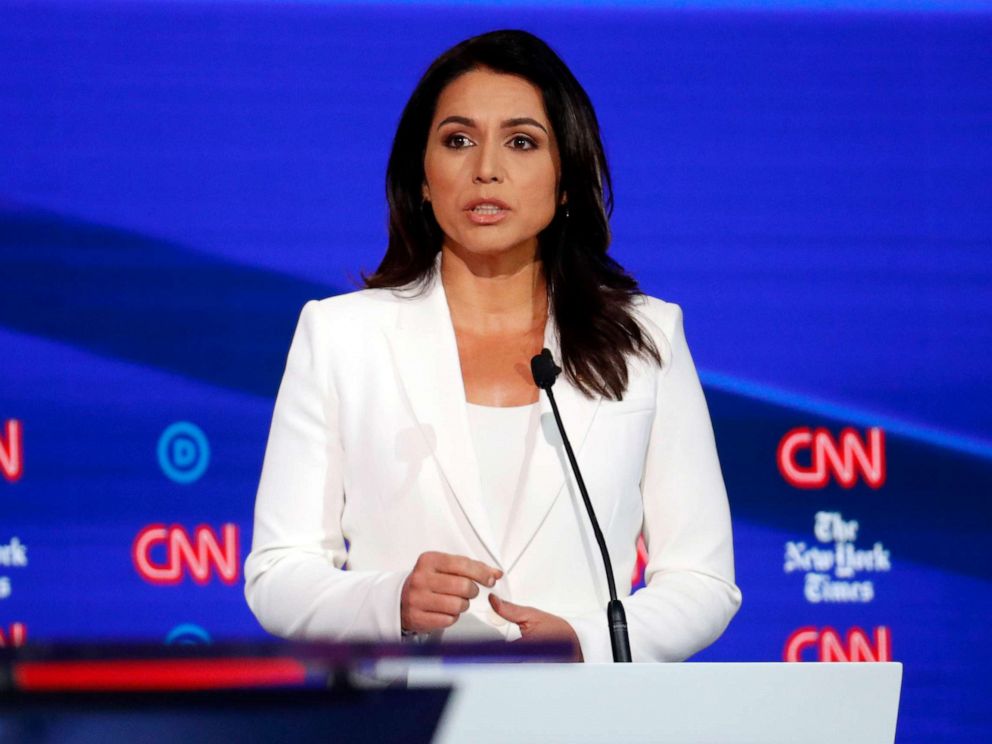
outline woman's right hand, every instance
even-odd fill
[[[420,555],[413,569],[404,582],[401,594],[401,628],[405,631],[424,633],[448,627],[454,624],[461,613],[468,609],[470,600],[478,595],[480,584],[491,588],[503,574],[500,570],[464,556],[431,551]]]

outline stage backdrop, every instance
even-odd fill
[[[614,252],[651,293],[684,306],[688,338],[707,390],[731,501],[742,609],[724,636],[698,660],[901,661],[906,665],[899,741],[977,741],[989,735],[992,440],[992,14],[982,2],[767,2],[494,4],[154,2],[31,2],[0,6],[0,645],[67,639],[150,639],[179,644],[264,636],[244,603],[242,565],[250,543],[252,508],[273,402],[297,314],[305,301],[354,289],[360,270],[375,268],[385,242],[383,170],[400,109],[429,60],[452,43],[484,30],[519,26],[545,37],[571,66],[597,105],[616,182]]]

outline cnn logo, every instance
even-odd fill
[[[837,483],[845,488],[852,488],[860,478],[869,486],[876,489],[884,484],[886,477],[885,442],[883,430],[877,427],[868,429],[863,439],[854,428],[847,427],[835,438],[829,430],[822,428],[799,427],[791,430],[780,441],[777,452],[777,462],[780,473],[794,487],[805,489],[817,489],[825,487],[832,476]],[[800,453],[804,461],[808,458],[809,464],[800,461]]]
[[[27,628],[25,624],[19,622],[15,622],[10,624],[6,630],[0,627],[0,648],[14,648],[22,646],[26,644],[27,636]]]
[[[2,437],[0,435],[0,471],[9,482],[14,482],[20,479],[23,473],[23,442],[22,425],[19,420],[11,419],[4,422]]]
[[[177,585],[186,574],[197,584],[206,585],[215,573],[224,584],[233,584],[238,580],[240,567],[239,552],[239,533],[237,525],[228,523],[221,526],[220,536],[210,526],[202,525],[195,528],[192,535],[183,527],[178,525],[167,527],[161,524],[149,525],[139,532],[132,545],[132,556],[135,568],[141,577],[150,583],[158,585]]]
[[[812,661],[831,662],[883,662],[892,661],[890,628],[879,626],[874,629],[874,644],[863,629],[856,627],[849,629],[843,642],[836,629],[829,627],[819,630],[814,627],[803,627],[792,633],[786,641],[783,656],[785,662],[802,662],[804,652],[808,651],[812,653]]]

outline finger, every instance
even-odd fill
[[[436,565],[438,572],[459,576],[463,576],[490,587],[494,585],[496,580],[502,577],[502,571],[486,564],[469,558],[465,556],[444,554]]]
[[[438,613],[422,611],[417,610],[410,613],[410,623],[405,629],[420,633],[451,627],[456,621],[458,617],[442,613]]]
[[[469,601],[465,598],[431,592],[420,592],[412,600],[413,607],[419,610],[440,613],[457,616],[468,609]]]
[[[469,599],[475,598],[480,592],[479,585],[474,581],[463,576],[440,573],[428,574],[427,585],[433,592]]]
[[[502,599],[492,592],[489,596],[490,605],[497,614],[507,620],[518,624],[526,622],[531,619],[535,612],[534,608],[515,604]]]

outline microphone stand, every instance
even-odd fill
[[[533,357],[531,363],[532,374],[536,385],[546,392],[572,469],[592,527],[604,563],[610,598],[607,608],[607,616],[614,662],[627,663],[631,662],[630,642],[624,608],[617,596],[614,575],[606,543],[597,519],[574,453],[566,433],[552,389],[554,382],[561,370],[555,363],[549,350],[545,347],[540,354]]]

